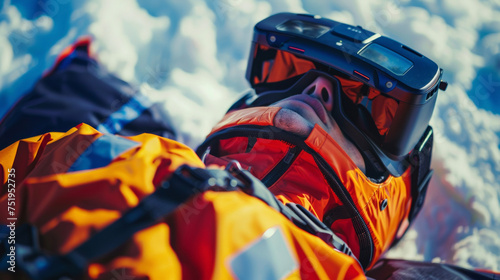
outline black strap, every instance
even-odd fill
[[[427,280],[428,279],[450,279],[473,280],[496,280],[500,279],[500,274],[490,271],[477,271],[443,263],[434,263],[396,259],[382,259],[376,263],[372,269],[366,273],[368,279],[386,280],[395,279]]]
[[[433,170],[430,169],[433,144],[433,129],[429,125],[420,140],[410,154],[409,159],[410,165],[412,169],[411,180],[411,190],[412,202],[408,219],[409,224],[404,233],[399,236],[396,236],[391,246],[392,247],[398,244],[420,211],[423,205],[430,180],[433,174]]]
[[[413,171],[411,179],[412,179],[412,204],[409,217],[410,222],[412,222],[420,211],[425,199],[428,185],[432,176],[433,172],[430,168],[433,143],[433,132],[432,127],[428,126],[425,132],[410,155],[410,160]]]
[[[138,205],[127,212],[120,218],[96,234],[69,253],[64,255],[50,255],[44,252],[37,246],[24,244],[17,254],[17,265],[29,278],[38,280],[72,278],[77,278],[83,274],[90,263],[110,253],[128,240],[137,232],[153,225],[163,218],[175,211],[178,207],[196,194],[211,189],[228,191],[240,189],[247,193],[260,199],[283,214],[301,228],[319,237],[333,247],[346,254],[356,259],[347,245],[328,228],[306,209],[299,205],[291,203],[284,205],[274,197],[261,182],[247,171],[242,169],[238,163],[232,162],[225,170],[192,168],[186,165],[182,166],[152,194],[141,201]]]

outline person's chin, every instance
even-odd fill
[[[276,115],[274,119],[274,126],[281,129],[295,134],[301,136],[307,137],[311,132],[314,126],[314,124],[310,122],[303,117],[298,113],[292,110],[286,108],[282,108]]]

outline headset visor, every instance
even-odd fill
[[[313,69],[323,71],[337,78],[341,84],[342,92],[343,107],[344,111],[351,121],[377,144],[383,144],[385,137],[389,134],[399,106],[399,101],[388,96],[362,82],[353,79],[327,66],[285,51],[280,50],[265,46],[255,43],[253,47],[253,58],[251,62],[251,69],[248,77],[253,87],[265,88],[268,84],[271,88],[276,84],[301,75]]]

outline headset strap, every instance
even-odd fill
[[[423,205],[430,180],[433,174],[433,170],[430,168],[433,143],[433,129],[429,125],[420,140],[410,154],[409,159],[409,163],[412,169],[411,172],[411,191],[412,201],[408,218],[408,224],[404,232],[395,237],[391,245],[393,247],[398,244],[417,216]]]
[[[433,130],[431,126],[428,126],[425,132],[411,153],[409,159],[413,169],[411,177],[412,183],[412,203],[408,221],[412,222],[420,211],[423,205],[429,183],[433,173],[433,169],[430,169],[433,144]]]

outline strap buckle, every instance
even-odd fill
[[[255,185],[260,184],[258,183],[262,184],[261,181],[256,178],[250,174],[246,173],[249,171],[244,170],[239,162],[235,160],[231,160],[226,166],[225,171],[226,171],[243,183],[243,185],[239,187],[243,191],[248,194],[253,196],[255,192]]]
[[[232,190],[243,187],[241,182],[239,181],[225,170],[215,169],[208,169],[194,168],[187,165],[182,165],[175,171],[170,180],[163,181],[162,187],[167,189],[170,188],[176,188],[176,191],[189,192],[192,194],[199,192],[203,192],[207,190]]]

